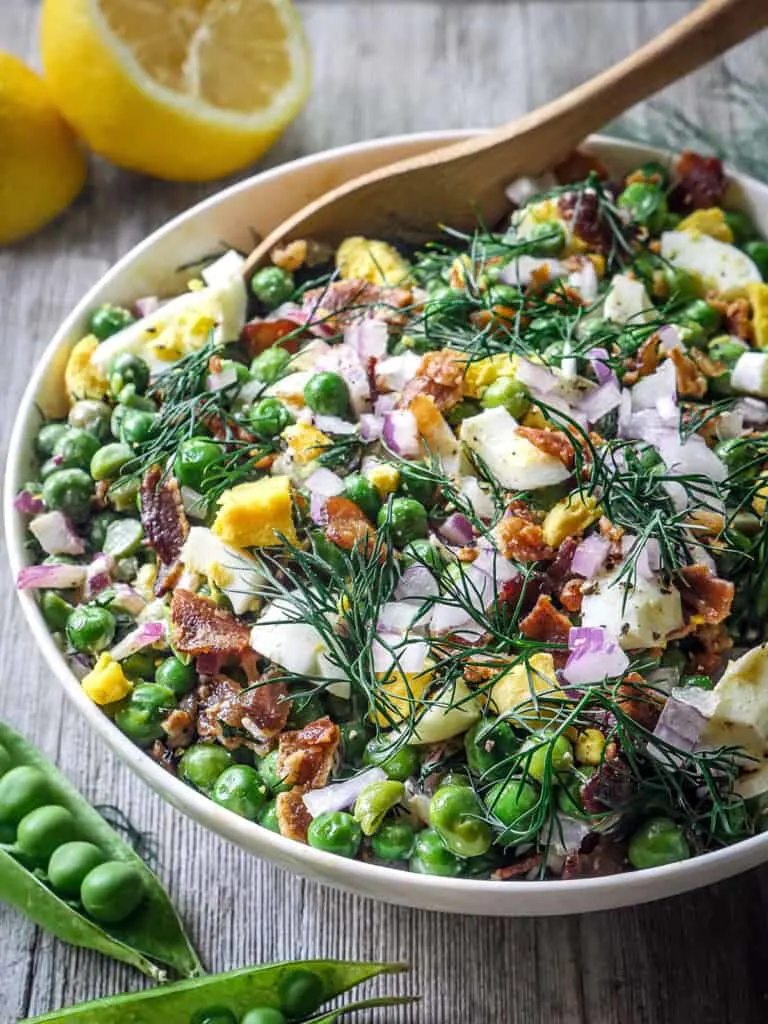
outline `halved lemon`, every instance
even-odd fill
[[[310,90],[310,60],[300,17],[290,0],[44,0],[41,27],[42,55],[45,75],[62,113],[93,150],[120,166],[171,180],[206,180],[230,173],[253,161],[269,147],[301,109]]]

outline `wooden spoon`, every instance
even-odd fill
[[[278,226],[251,253],[245,265],[245,275],[266,261],[273,246],[295,238],[310,237],[334,243],[352,234],[419,242],[435,236],[438,224],[471,228],[480,216],[486,224],[495,224],[510,207],[503,188],[521,176],[534,176],[556,165],[588,135],[629,108],[731,48],[768,25],[768,0],[705,0],[698,7],[627,58],[555,100],[513,122],[469,139],[391,164],[351,180],[316,199]],[[565,24],[561,44],[568,45]]]

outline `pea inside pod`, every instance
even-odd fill
[[[217,975],[187,980],[146,991],[101,999],[30,1019],[20,1024],[50,1024],[72,1020],[78,1024],[123,1024],[127,1021],[144,1022],[161,1021],[165,1024],[249,1024],[279,1024],[283,1021],[300,1022],[311,1018],[313,1024],[331,1024],[347,1013],[359,1009],[406,1004],[413,1001],[410,997],[381,997],[359,1001],[316,1016],[322,1005],[372,978],[405,970],[404,965],[389,963],[372,963],[317,960],[279,963],[244,968]]]
[[[11,728],[0,721],[0,748],[7,756],[3,762],[12,765],[4,773],[0,767],[0,827],[8,825],[16,832],[16,845],[0,849],[0,898],[65,942],[96,950],[133,966],[160,981],[167,974],[155,961],[191,978],[201,974],[202,966],[161,884],[148,867],[56,768]],[[94,872],[102,872],[110,867],[112,879],[91,880],[86,900],[82,893]],[[102,905],[106,908],[98,924],[95,918]],[[83,847],[92,848],[88,857],[84,857]],[[82,901],[80,910],[74,900],[77,895]]]

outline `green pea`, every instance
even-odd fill
[[[500,305],[514,308],[521,303],[522,297],[521,292],[515,287],[501,283],[495,283],[489,288],[488,295],[488,300],[491,305]],[[536,248],[540,248],[537,244]]]
[[[144,538],[144,532],[141,522],[136,519],[125,518],[111,522],[107,528],[103,547],[103,551],[117,559],[127,558],[135,554],[141,549]]]
[[[367,744],[363,757],[363,762],[367,765],[381,767],[390,779],[404,783],[408,778],[417,774],[420,766],[420,760],[417,748],[404,744],[394,751],[392,741],[385,736],[372,738]]]
[[[517,750],[518,741],[510,725],[505,721],[498,721],[494,724],[486,720],[477,723],[465,734],[464,743],[465,754],[469,770],[485,783],[504,776],[507,773],[503,763]]]
[[[287,1024],[286,1018],[280,1010],[269,1007],[257,1007],[248,1011],[241,1020],[240,1024]]]
[[[459,426],[464,419],[477,415],[481,411],[481,407],[479,403],[471,399],[464,399],[448,411],[444,412],[444,417],[449,424],[453,427]]]
[[[71,646],[80,653],[92,654],[100,652],[110,646],[114,637],[116,626],[115,616],[107,609],[96,605],[88,605],[75,608],[68,618],[66,625],[66,635]]]
[[[438,545],[434,544],[427,538],[419,538],[406,545],[402,552],[404,565],[419,564],[426,565],[438,577],[445,568],[446,560],[443,551]]]
[[[413,826],[403,819],[383,822],[372,837],[371,843],[374,854],[379,858],[386,861],[403,861],[410,858],[415,840],[415,832]]]
[[[224,1007],[211,1007],[196,1012],[191,1019],[190,1024],[238,1024],[237,1019],[230,1009]]]
[[[700,286],[696,277],[687,271],[675,267],[670,264],[664,264],[662,274],[671,298],[680,301],[692,301],[699,298]]]
[[[313,694],[307,695],[296,695],[293,700],[287,723],[288,727],[292,729],[299,729],[323,716],[325,712],[319,696]]]
[[[250,372],[253,377],[267,384],[272,384],[282,376],[287,367],[291,357],[287,350],[278,345],[274,345],[260,353],[253,360],[250,367]]]
[[[472,788],[472,783],[469,777],[465,772],[452,770],[441,776],[436,786],[436,790],[445,787],[459,787]]]
[[[565,228],[560,220],[549,220],[536,223],[528,234],[526,239],[531,243],[530,250],[534,256],[556,256],[562,253],[566,239]]]
[[[257,818],[258,824],[269,830],[279,834],[280,830],[278,818],[276,800],[273,799],[264,805]]]
[[[121,663],[124,674],[131,680],[152,680],[155,676],[155,660],[156,656],[147,651],[137,651],[125,658]]]
[[[54,632],[61,632],[65,629],[68,618],[73,610],[73,606],[52,590],[47,590],[42,592],[39,599],[41,611],[48,627]]]
[[[119,396],[119,405],[124,409],[130,409],[153,413],[157,413],[157,407],[154,401],[149,397],[137,394],[135,386],[131,384],[127,384],[123,388]]]
[[[400,483],[399,488],[406,496],[419,502],[426,508],[434,504],[437,496],[437,490],[434,480],[425,475],[425,464],[421,462],[402,463],[399,468],[400,476]]]
[[[714,449],[716,455],[726,466],[730,478],[739,479],[746,479],[756,471],[754,466],[749,464],[754,463],[755,457],[758,454],[750,443],[748,439],[738,438],[732,438],[717,442]]]
[[[69,431],[69,427],[67,423],[59,422],[50,422],[44,424],[39,430],[35,440],[35,448],[39,457],[44,458],[48,458],[54,454],[54,450],[59,440]]]
[[[428,532],[428,519],[426,510],[421,503],[411,498],[394,498],[386,505],[381,508],[377,517],[378,528],[384,528],[388,522],[393,542],[396,546],[402,548],[415,539],[426,536]]]
[[[76,522],[81,522],[88,518],[93,492],[93,483],[89,475],[80,468],[65,468],[53,471],[45,480],[43,486],[43,499],[49,510],[59,510]]]
[[[310,824],[308,830],[308,844],[314,848],[349,858],[355,857],[358,851],[362,837],[361,827],[352,815],[341,811],[336,812],[326,812],[315,817]]]
[[[135,478],[127,478],[111,484],[108,491],[108,499],[117,511],[126,513],[131,512],[136,513],[139,493],[139,481]]]
[[[59,846],[52,852],[47,869],[48,879],[58,894],[67,899],[77,899],[83,881],[92,869],[105,862],[105,856],[97,846],[89,842],[81,841],[68,841]]]
[[[110,422],[110,433],[116,438],[120,438],[120,430],[124,416],[127,410],[128,406],[121,404],[117,404],[112,411]]]
[[[684,323],[679,322],[672,325],[676,330],[681,342],[686,349],[695,348],[706,350],[708,337],[704,327],[700,324],[692,320]]]
[[[132,914],[144,900],[146,890],[143,876],[133,864],[120,861],[108,861],[93,868],[86,876],[81,885],[80,898],[86,912],[98,922],[112,924],[122,922]]]
[[[67,808],[56,805],[45,805],[36,808],[24,816],[18,824],[16,844],[21,853],[40,864],[46,864],[53,851],[64,843],[69,842],[76,838],[77,828],[74,816]]]
[[[395,807],[405,795],[404,783],[392,780],[370,783],[359,795],[354,805],[353,814],[364,835],[371,836],[377,831],[387,813]]]
[[[563,772],[570,770],[573,766],[573,747],[565,735],[554,735],[543,731],[538,733],[533,733],[524,743],[521,748],[521,753],[530,752],[526,768],[528,775],[540,782],[552,771]]]
[[[492,830],[484,819],[484,809],[471,787],[464,785],[447,785],[439,788],[432,798],[430,804],[430,821],[433,828],[438,832],[448,849],[458,856],[463,858],[483,855],[490,847],[493,840]]]
[[[328,573],[343,579],[348,575],[348,566],[340,548],[327,539],[321,530],[313,530],[310,534],[314,554],[324,563]]]
[[[71,427],[83,429],[94,435],[102,443],[108,440],[110,433],[110,425],[111,409],[106,403],[95,400],[86,399],[76,402],[72,407],[68,415],[68,422]]]
[[[183,442],[180,446],[174,462],[174,474],[179,483],[192,488],[198,491],[202,491],[206,474],[209,468],[221,462],[223,450],[221,446],[213,441],[202,438],[192,438]]]
[[[255,297],[269,310],[275,309],[287,300],[293,292],[295,287],[293,277],[288,271],[276,266],[268,266],[258,270],[253,276],[250,283],[251,289]]]
[[[255,821],[266,799],[266,787],[257,771],[249,765],[239,764],[226,769],[216,780],[211,793],[212,799],[218,804],[251,821]]]
[[[530,400],[526,389],[515,377],[499,377],[496,381],[492,382],[485,391],[482,398],[482,407],[489,408],[502,406],[517,420],[521,420],[530,409]]]
[[[669,176],[667,169],[657,161],[648,161],[639,167],[637,173],[642,175],[644,181],[649,182],[665,187],[668,183]]]
[[[328,371],[323,371],[313,375],[308,381],[304,389],[304,400],[311,410],[317,414],[343,417],[349,411],[349,391],[345,379],[338,374]]]
[[[252,406],[248,414],[250,427],[258,438],[268,440],[280,435],[292,421],[292,417],[286,406],[277,399],[268,397],[260,400]]]
[[[410,861],[410,870],[416,873],[450,877],[457,877],[462,874],[464,867],[462,860],[449,850],[440,835],[435,829],[427,828],[418,833],[414,843]]]
[[[375,521],[381,506],[381,500],[375,487],[366,477],[359,473],[355,473],[348,476],[344,482],[344,496],[356,504],[370,520]]]
[[[159,418],[157,413],[128,407],[125,411],[120,422],[119,435],[121,441],[130,445],[137,445],[146,441],[152,432]]]
[[[105,340],[136,321],[134,316],[126,308],[109,304],[104,304],[93,311],[89,319],[89,331],[101,341]]]
[[[98,449],[94,454],[90,463],[90,473],[94,480],[111,480],[119,476],[121,470],[134,456],[132,449],[126,444],[119,442],[112,442]]]
[[[682,828],[669,818],[657,817],[644,822],[631,837],[628,848],[628,860],[635,869],[643,869],[661,866],[689,858],[691,853]]]
[[[618,206],[628,210],[633,220],[647,228],[652,234],[656,234],[663,230],[664,222],[668,212],[668,207],[664,189],[659,185],[652,182],[632,182],[618,197]]]
[[[163,661],[157,668],[155,674],[156,681],[170,688],[178,698],[185,696],[192,688],[196,681],[197,677],[193,664],[186,664],[177,658],[172,656]]]
[[[132,385],[135,393],[140,395],[144,393],[149,385],[150,375],[149,367],[145,360],[133,353],[122,353],[114,359],[109,369],[109,387],[113,397],[118,398],[126,385]]]
[[[565,775],[559,779],[560,784],[557,794],[558,808],[564,814],[573,818],[583,818],[587,817],[581,796],[581,792],[585,779],[581,774],[572,772]]]
[[[539,792],[534,786],[519,779],[497,782],[491,789],[486,797],[485,802],[490,812],[507,828],[502,835],[502,841],[507,835],[513,843],[515,834],[526,833],[533,821],[532,811],[539,802]]]
[[[722,315],[716,307],[703,299],[697,299],[685,307],[680,314],[683,319],[700,325],[708,335],[713,335],[720,327],[722,320]]]
[[[110,510],[106,510],[96,514],[89,522],[87,530],[88,539],[93,549],[102,551],[107,528],[109,524],[119,518],[116,512]]]
[[[713,681],[710,676],[702,674],[686,675],[681,681],[681,686],[686,687],[693,687],[709,691],[715,687]]]
[[[137,706],[148,707],[155,711],[167,713],[176,705],[176,695],[172,689],[158,682],[147,682],[139,684],[135,687],[131,696],[131,703]]]
[[[283,780],[285,776],[281,774],[278,768],[278,750],[273,750],[258,761],[256,765],[256,769],[269,792],[275,795],[291,788],[290,785],[286,785]]]
[[[0,779],[0,823],[5,824],[16,825],[31,811],[49,802],[53,794],[47,778],[41,770],[34,766],[22,765],[5,772]]]
[[[139,747],[147,747],[163,736],[162,721],[165,716],[149,704],[138,704],[130,702],[117,710],[114,720],[118,728]]]
[[[7,749],[0,743],[0,778],[11,769],[12,761],[11,756]]]
[[[768,242],[761,240],[754,240],[745,244],[744,249],[747,254],[753,261],[757,267],[764,281],[768,281]]]
[[[298,967],[286,972],[281,978],[278,984],[278,993],[280,1002],[285,1015],[290,1018],[304,1018],[313,1013],[326,999],[325,988],[322,978],[312,971],[305,968]]]
[[[219,776],[233,764],[233,758],[231,753],[221,746],[209,744],[197,744],[188,748],[181,757],[179,764],[179,774],[182,779],[204,792],[210,792]]]
[[[345,763],[357,765],[363,757],[364,751],[370,735],[365,725],[359,721],[343,722],[340,727],[342,752]]]
[[[730,228],[733,235],[735,244],[741,247],[751,240],[755,239],[757,233],[754,225],[750,217],[741,211],[725,211],[724,215],[726,223]]]

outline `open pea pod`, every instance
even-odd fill
[[[69,809],[78,824],[78,838],[95,843],[111,860],[129,862],[139,870],[145,882],[146,895],[140,907],[120,924],[99,925],[71,904],[59,898],[38,875],[29,870],[6,850],[0,850],[0,899],[12,905],[58,938],[71,944],[90,948],[134,966],[156,980],[164,980],[167,974],[155,961],[186,977],[194,977],[203,973],[203,968],[174,908],[160,882],[144,862],[60,772],[33,747],[9,726],[0,721],[0,743],[10,755],[12,768],[23,765],[35,766],[44,772],[48,780],[53,802]]]
[[[287,962],[243,968],[217,975],[181,981],[152,990],[101,999],[27,1020],[21,1024],[114,1024],[190,1024],[196,1015],[214,1007],[227,1009],[238,1018],[256,1006],[280,1009],[290,1021],[311,1020],[312,1024],[333,1024],[343,1013],[368,1007],[395,1005],[408,1001],[400,997],[378,997],[343,1008],[337,1008],[319,1017],[313,1016],[323,1004],[365,981],[380,975],[402,971],[405,967],[399,964],[316,960],[312,961]]]

